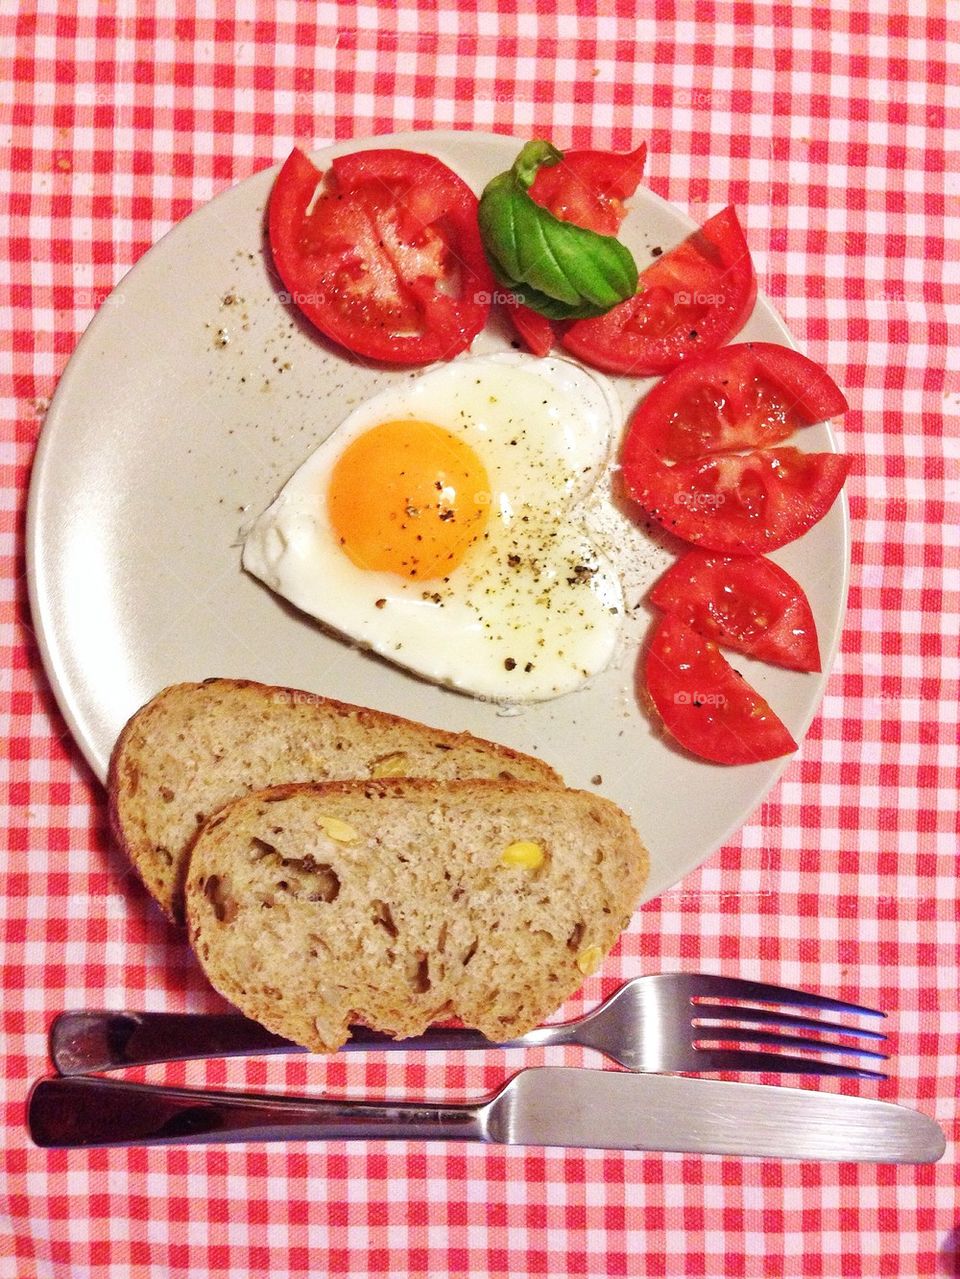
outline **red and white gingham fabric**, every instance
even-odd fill
[[[960,310],[957,50],[960,33],[947,4],[780,4],[712,2],[634,7],[617,0],[582,6],[428,0],[396,10],[355,3],[167,3],[159,19],[143,4],[25,2],[0,13],[3,274],[0,474],[2,802],[0,933],[2,980],[0,1279],[183,1279],[349,1275],[636,1276],[948,1276],[960,1273],[956,1178],[958,1023],[957,721],[960,572],[957,460],[960,381],[955,370]],[[894,1077],[882,1086],[844,1087],[918,1106],[941,1121],[951,1142],[939,1166],[919,1169],[385,1143],[60,1152],[33,1149],[22,1123],[29,1081],[47,1072],[44,1031],[59,1008],[105,1005],[201,1009],[215,1004],[178,933],[165,926],[109,848],[102,794],[71,745],[41,671],[26,601],[22,544],[25,489],[45,406],[80,333],[116,281],[167,228],[221,190],[285,156],[294,138],[317,144],[405,128],[477,128],[622,149],[647,139],[651,188],[698,217],[732,200],[741,212],[763,285],[808,353],[828,366],[850,398],[843,443],[858,459],[849,487],[854,527],[852,590],[843,647],[820,714],[780,785],[723,852],[643,911],[602,977],[590,980],[571,1015],[637,972],[698,968],[829,990],[892,1012]],[[400,1096],[488,1092],[519,1060],[393,1057],[193,1065],[148,1076],[218,1085]]]

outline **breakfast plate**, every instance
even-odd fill
[[[46,416],[31,480],[27,549],[31,605],[44,664],[66,722],[92,770],[103,779],[115,739],[127,718],[165,685],[217,675],[244,678],[321,693],[456,730],[464,729],[545,758],[569,784],[604,794],[627,810],[651,852],[646,898],[654,897],[704,861],[749,815],[780,775],[789,758],[731,768],[699,761],[671,745],[641,707],[636,669],[652,616],[643,596],[681,548],[625,520],[603,493],[590,514],[597,537],[618,540],[628,615],[615,659],[588,686],[550,701],[509,707],[426,682],[329,632],[273,594],[241,568],[241,537],[308,455],[365,399],[418,375],[418,370],[372,366],[326,343],[295,311],[272,271],[263,215],[276,170],[271,168],[225,192],[172,229],[124,278],[98,312],[69,363]],[[772,557],[805,587],[817,623],[824,672],[829,672],[841,631],[849,557],[848,511],[842,498],[818,525]],[[432,131],[345,142],[313,156],[321,168],[332,155],[383,145],[431,152],[478,190],[512,163],[522,141],[499,135]],[[800,742],[820,702],[827,674],[800,674],[741,658],[735,662]],[[641,268],[694,228],[687,217],[641,186],[620,232]],[[762,295],[739,339],[794,345],[782,322]],[[464,358],[510,350],[514,335],[496,313]],[[654,380],[607,376],[626,414]],[[836,451],[831,427],[805,427],[805,449]]]

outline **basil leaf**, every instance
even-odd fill
[[[637,267],[629,250],[616,239],[556,218],[532,199],[527,192],[541,165],[558,163],[563,155],[547,141],[535,140],[524,146],[510,171],[492,179],[481,196],[478,213],[480,231],[487,257],[499,283],[515,292],[525,305],[553,319],[578,318],[602,314],[635,293],[638,280]]]
[[[534,289],[528,285],[504,285],[509,287],[519,303],[550,319],[559,320],[569,320],[594,317],[605,313],[609,308],[596,306],[588,303],[572,306],[558,301]]]
[[[560,162],[563,158],[563,153],[546,140],[535,139],[523,146],[509,173],[517,184],[525,190],[531,186],[540,167],[550,167]]]

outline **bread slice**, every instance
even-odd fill
[[[532,780],[547,785],[562,785],[560,776],[542,761],[470,735],[447,732],[381,712],[349,705],[310,693],[239,680],[217,679],[177,685],[163,690],[132,717],[123,730],[113,752],[107,780],[111,829],[150,891],[171,919],[182,920],[182,883],[191,842],[204,819],[233,798],[277,783],[401,775],[447,779],[472,776]]]
[[[190,940],[211,983],[248,1016],[315,1051],[333,1051],[349,1037],[349,1024],[358,1022],[400,1038],[416,1035],[437,1020],[455,1017],[497,1041],[525,1033],[553,1012],[602,961],[635,909],[646,876],[647,856],[626,815],[611,802],[591,794],[517,782],[397,780],[279,786],[232,802],[203,827],[192,850],[185,894]]]

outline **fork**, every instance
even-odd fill
[[[885,1035],[873,1030],[755,1004],[883,1018],[879,1011],[805,991],[711,974],[672,973],[637,977],[620,987],[603,1003],[577,1020],[541,1027],[498,1045],[473,1029],[433,1027],[420,1037],[396,1040],[363,1027],[355,1027],[344,1049],[460,1050],[575,1045],[596,1050],[632,1072],[657,1073],[730,1071],[787,1073],[885,1079],[880,1070],[797,1053],[844,1055],[881,1063],[887,1055],[848,1040],[885,1041]],[[60,1013],[50,1028],[50,1057],[61,1076],[190,1059],[307,1051],[238,1014],[185,1014],[154,1012],[77,1011]],[[842,1042],[797,1031],[846,1037]]]

